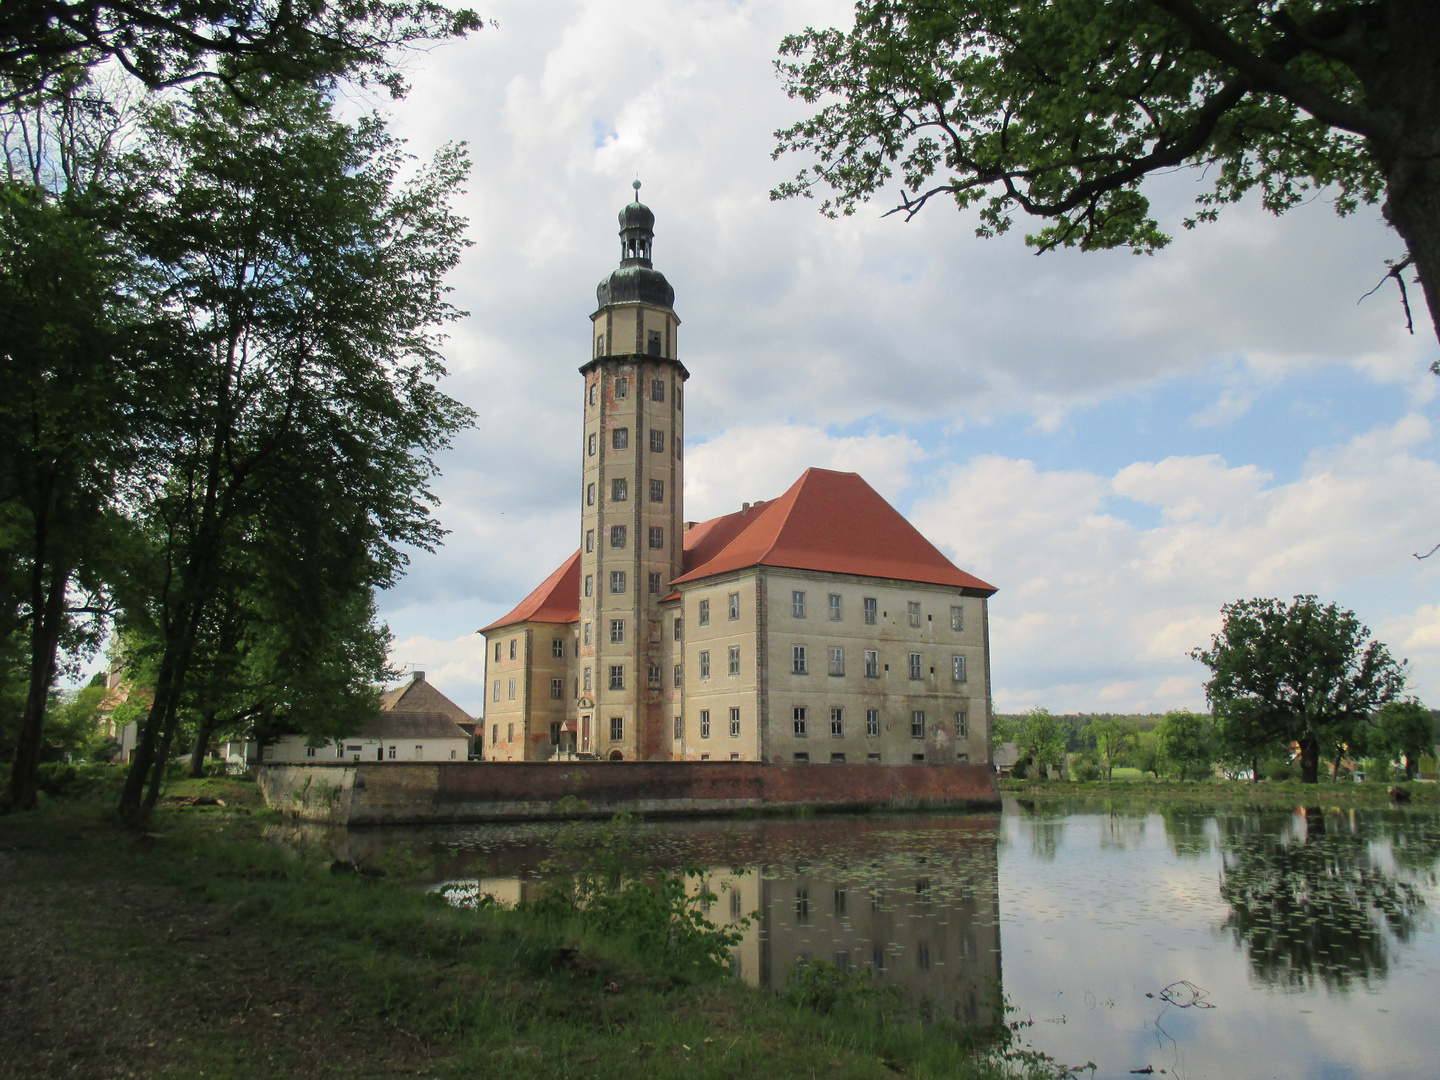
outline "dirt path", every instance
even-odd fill
[[[428,1075],[443,1071],[445,1052],[352,1005],[347,987],[290,942],[269,937],[258,922],[236,919],[220,904],[207,904],[175,887],[149,883],[113,856],[116,846],[136,843],[128,836],[98,825],[74,826],[37,844],[32,829],[0,819],[0,1078],[219,1077],[326,1077],[369,1078]]]

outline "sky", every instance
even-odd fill
[[[1219,629],[1221,605],[1242,598],[1312,593],[1351,609],[1408,665],[1412,693],[1440,704],[1440,558],[1416,560],[1440,540],[1440,380],[1427,369],[1440,352],[1428,321],[1409,336],[1393,284],[1365,297],[1404,248],[1373,206],[1341,219],[1324,192],[1278,219],[1246,201],[1192,232],[1179,225],[1206,184],[1189,169],[1151,179],[1145,190],[1174,243],[1152,257],[1120,252],[1034,254],[1022,241],[1027,221],[1002,238],[977,239],[974,218],[937,201],[911,222],[890,215],[894,190],[840,221],[821,217],[814,201],[771,202],[768,191],[807,164],[792,154],[773,161],[774,131],[808,112],[786,96],[772,66],[781,37],[810,25],[850,25],[850,5],[818,0],[571,0],[546,4],[485,0],[486,30],[405,58],[412,89],[405,101],[351,97],[348,108],[381,110],[421,159],[446,142],[467,142],[474,171],[460,205],[472,244],[451,279],[454,303],[469,313],[451,329],[444,390],[477,411],[477,423],[440,456],[436,514],[449,535],[435,553],[415,552],[406,578],[379,598],[398,668],[417,670],[471,713],[483,710],[483,641],[474,631],[511,609],[578,545],[583,381],[597,283],[618,264],[617,216],[638,177],[656,218],[655,263],[674,287],[687,385],[686,519],[701,520],[783,492],[809,465],[859,472],[959,566],[998,587],[990,613],[995,710],[1142,712],[1204,707],[1205,668],[1188,655]]]

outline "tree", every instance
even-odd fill
[[[1194,649],[1191,655],[1211,669],[1206,695],[1216,716],[1240,716],[1267,732],[1275,742],[1299,745],[1302,783],[1317,783],[1321,749],[1335,734],[1398,696],[1404,687],[1403,664],[1394,660],[1383,643],[1370,640],[1370,631],[1349,611],[1332,604],[1321,606],[1313,595],[1299,595],[1288,606],[1276,599],[1239,600],[1222,607],[1222,628],[1207,649]]]
[[[1440,4],[1420,0],[858,0],[853,30],[810,29],[783,39],[777,64],[789,95],[823,107],[809,118],[776,133],[776,153],[803,152],[816,160],[771,197],[809,196],[821,185],[833,190],[821,206],[826,214],[851,213],[899,172],[899,211],[911,218],[936,195],[978,210],[980,237],[1007,232],[1017,209],[1047,222],[1025,241],[1038,249],[1127,247],[1148,254],[1170,242],[1139,189],[1146,176],[1186,165],[1215,178],[1185,227],[1214,218],[1220,208],[1256,188],[1266,209],[1279,214],[1306,199],[1312,189],[1332,189],[1340,215],[1377,201],[1408,248],[1390,267],[1410,318],[1402,272],[1413,265],[1440,333],[1440,170],[1433,162],[1440,136]]]
[[[1392,701],[1382,706],[1375,718],[1375,725],[1378,730],[1378,742],[1393,755],[1403,759],[1406,781],[1414,779],[1419,758],[1423,755],[1433,753],[1435,744],[1435,720],[1431,711],[1414,699],[1401,701]]]
[[[228,0],[153,0],[136,4],[119,0],[13,0],[0,7],[0,107],[49,90],[57,82],[79,78],[101,62],[112,61],[151,91],[209,77],[235,83],[258,74],[301,83],[320,83],[339,75],[375,80],[399,96],[405,91],[401,74],[388,63],[387,52],[398,47],[462,34],[481,27],[481,20],[469,9],[454,11],[433,0],[366,0],[360,3],[295,2]]]
[[[1064,758],[1065,750],[1064,730],[1045,707],[1035,707],[1028,712],[1018,738],[1018,748],[1022,757],[1028,757],[1038,771],[1041,779],[1046,778],[1050,767],[1058,767]]]
[[[248,557],[260,567],[247,606],[259,623],[303,640],[327,604],[394,581],[407,561],[401,545],[429,551],[442,534],[429,509],[433,456],[473,414],[437,390],[441,325],[460,314],[445,300],[444,275],[458,262],[463,224],[448,202],[467,170],[463,149],[448,146],[407,182],[397,177],[408,160],[377,118],[350,125],[333,116],[328,94],[310,87],[246,85],[252,104],[209,85],[154,111],[148,145],[129,162],[143,203],[130,212],[145,255],[164,271],[149,299],[157,310],[175,314],[185,333],[171,358],[186,380],[189,396],[168,404],[163,478],[137,508],[153,553],[149,590],[125,614],[149,627],[157,646],[153,703],[142,725],[119,809],[123,820],[142,822],[156,801],[165,764],[190,701],[188,682],[229,581]]]
[[[1095,740],[1096,750],[1103,765],[1107,782],[1113,779],[1113,768],[1136,743],[1138,731],[1133,723],[1120,717],[1108,716],[1092,721],[1090,728]]]
[[[1206,718],[1184,710],[1174,710],[1164,715],[1156,729],[1158,755],[1161,761],[1177,772],[1183,782],[1191,772],[1198,778],[1204,775],[1211,767],[1214,757]]]

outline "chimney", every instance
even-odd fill
[[[425,680],[425,672],[422,670],[417,670],[412,673],[412,682],[419,682]]]
[[[745,501],[742,505],[742,514],[747,513],[751,506],[751,503]]]

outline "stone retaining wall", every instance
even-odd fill
[[[822,811],[897,809],[979,808],[999,806],[999,796],[991,769],[984,765],[894,766],[872,765],[792,765],[749,762],[590,762],[565,764],[514,762],[358,763],[261,765],[256,776],[268,804],[306,820],[348,825],[473,822],[608,817],[620,809],[637,810],[649,816],[718,816],[808,807]]]

